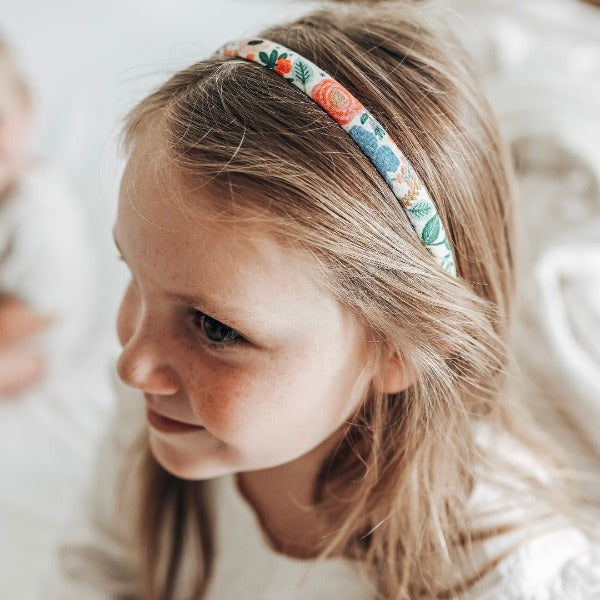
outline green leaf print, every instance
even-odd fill
[[[278,59],[278,55],[276,50],[272,50],[272,52],[268,55],[262,51],[259,53],[259,57],[262,62],[270,69],[274,69],[276,65]]]
[[[296,60],[294,67],[294,73],[298,80],[305,86],[312,76],[312,71],[308,65],[302,60]]]
[[[269,69],[274,69],[278,59],[278,54],[276,50],[272,50],[269,57],[269,61],[267,65]]]
[[[424,218],[428,216],[431,212],[432,208],[429,203],[424,201],[420,201],[415,204],[407,209],[409,211],[417,217],[420,218]]]
[[[421,238],[425,244],[434,244],[440,232],[440,223],[439,218],[436,214],[427,222],[421,234]]]
[[[368,119],[368,115],[366,112],[361,115],[360,120],[361,124],[363,124],[363,126]]]

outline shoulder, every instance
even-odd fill
[[[82,325],[87,318],[94,281],[92,275],[95,259],[95,250],[89,245],[87,223],[84,208],[75,200],[67,186],[60,176],[47,167],[35,164],[29,167],[22,177],[10,200],[0,216],[0,257],[2,261],[2,285],[31,304],[36,310],[57,315],[58,321],[66,317],[70,324],[64,331],[66,338],[72,339],[81,333],[67,330],[77,319]]]
[[[477,600],[600,600],[600,527],[593,532],[585,531],[572,522],[573,513],[562,513],[546,500],[543,493],[535,492],[536,486],[529,487],[526,478],[543,486],[551,486],[552,477],[546,464],[532,451],[506,433],[493,433],[484,426],[476,430],[476,439],[482,448],[492,444],[496,453],[501,453],[505,465],[504,469],[494,473],[482,469],[470,501],[470,508],[476,525],[491,529],[507,522],[519,525],[503,534],[494,536],[483,542],[483,552],[487,560],[495,561],[495,566],[472,590],[466,598]]]
[[[468,597],[473,600],[592,600],[600,597],[600,548],[581,531],[573,527],[565,527],[538,535],[521,544],[520,548],[498,563],[496,568],[474,587]]]

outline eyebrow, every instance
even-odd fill
[[[246,328],[243,323],[239,323],[238,318],[235,316],[240,314],[240,310],[217,310],[213,308],[211,303],[204,297],[200,295],[185,294],[177,292],[165,291],[164,294],[168,299],[180,302],[186,304],[195,308],[206,315],[232,327],[237,330]],[[113,229],[113,240],[117,249],[124,260],[126,260],[123,252],[117,241],[115,232]]]
[[[165,297],[172,301],[176,301],[194,308],[212,318],[231,327],[243,335],[244,335],[244,330],[248,331],[250,323],[240,321],[240,317],[248,320],[252,319],[250,314],[244,315],[244,312],[237,309],[232,309],[222,306],[218,308],[203,296],[169,291],[163,291]]]

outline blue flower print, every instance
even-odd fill
[[[365,154],[372,160],[378,146],[377,140],[375,136],[369,132],[363,127],[356,125],[354,125],[349,131],[348,133]]]
[[[372,159],[377,169],[382,176],[387,179],[391,179],[388,173],[396,173],[400,165],[400,161],[394,154],[390,148],[386,145],[382,145],[377,150],[373,159]]]
[[[351,137],[364,153],[372,162],[382,176],[389,181],[391,179],[388,173],[395,173],[398,169],[400,165],[400,161],[394,154],[390,148],[386,145],[379,146],[376,136],[368,131],[363,127],[355,124],[348,132]]]

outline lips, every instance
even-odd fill
[[[151,427],[163,433],[183,433],[187,432],[200,431],[205,429],[204,427],[172,419],[156,412],[148,406],[146,408],[147,419]]]

